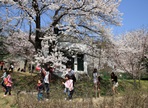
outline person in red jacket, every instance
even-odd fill
[[[8,92],[10,96],[11,94],[11,90],[13,82],[12,83],[11,72],[9,70],[8,73],[6,74],[8,74],[6,78],[5,77],[4,82],[6,86],[6,90],[4,96],[6,96]]]

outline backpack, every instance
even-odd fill
[[[4,84],[7,85],[8,83],[8,78],[6,78],[8,77],[4,78]]]

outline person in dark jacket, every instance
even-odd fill
[[[38,101],[43,100],[43,98],[44,86],[41,81],[42,80],[38,80],[37,86],[38,96],[37,94]]]
[[[118,78],[115,74],[114,72],[111,73],[111,76],[112,86],[113,84],[112,88],[113,94],[118,93],[116,89],[118,86]]]

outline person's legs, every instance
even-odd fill
[[[68,92],[68,88],[64,88],[64,93],[67,93]]]
[[[101,92],[100,86],[100,82],[98,85],[98,97],[100,97],[100,90]]]
[[[117,90],[117,86],[115,85],[113,85],[112,90],[113,90],[113,94],[118,94]]]
[[[72,98],[74,91],[75,90],[69,91],[68,89],[68,99],[72,99]]]
[[[43,100],[43,93],[38,93],[38,101]]]
[[[39,102],[40,100],[40,93],[38,93],[37,98]]]
[[[43,93],[40,93],[40,99],[43,100]]]
[[[73,89],[71,92],[70,90],[71,100],[72,98],[74,91]]]
[[[49,84],[47,83],[45,83],[45,89],[46,93],[49,93]]]
[[[96,93],[97,87],[97,83],[94,83],[94,90]]]
[[[11,87],[8,87],[8,90],[10,96],[11,94]]]
[[[67,97],[68,92],[68,88],[65,87],[64,89],[64,93]],[[67,98],[64,99],[67,100]]]
[[[114,84],[112,88],[113,94],[115,94],[115,88]]]
[[[116,82],[114,88],[115,93],[118,94],[117,88],[118,86],[118,82]]]
[[[96,98],[97,96],[98,92],[97,94],[98,90],[98,86],[96,81],[94,84],[94,93]]]
[[[8,86],[6,86],[5,96],[6,94],[7,96],[8,90]]]
[[[100,91],[101,91],[99,87],[98,89],[98,97],[100,97]]]
[[[47,83],[45,83],[45,87],[47,98],[49,98],[49,89],[50,91],[49,84]]]

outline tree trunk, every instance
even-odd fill
[[[141,74],[140,72],[138,77],[139,83],[139,88],[141,88]]]
[[[41,15],[37,14],[36,19],[36,31],[35,44],[35,48],[37,52],[39,48],[40,50],[41,48],[41,41],[43,41],[39,38],[41,38],[41,33],[40,29],[41,27],[40,20],[40,16]]]
[[[24,72],[26,72],[26,69],[28,60],[26,58],[24,65]]]
[[[102,54],[101,50],[102,50],[100,46],[99,57],[99,64],[98,69],[102,68],[101,67],[101,58]]]
[[[133,84],[135,89],[137,89],[136,77],[133,75],[133,82],[134,80]]]

